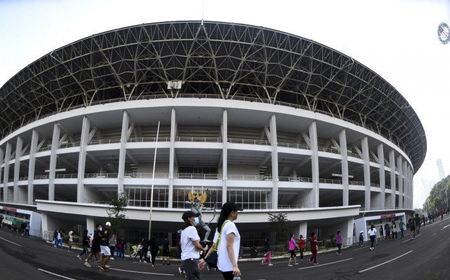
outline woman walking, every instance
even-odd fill
[[[339,250],[335,253],[338,255],[342,255],[341,251],[342,245],[342,236],[340,235],[340,231],[337,231],[335,239],[337,248]]]
[[[296,242],[293,234],[291,234],[289,239],[288,246],[289,251],[290,255],[290,257],[288,261],[288,266],[290,267],[294,265],[297,265],[296,258],[296,251],[295,253],[296,247]]]
[[[368,233],[370,238],[371,244],[370,249],[371,251],[374,250],[374,243],[376,238],[377,232],[376,227],[375,229],[374,225],[371,225],[371,229],[369,229]]]
[[[81,257],[85,255],[87,255],[89,247],[90,240],[88,235],[88,231],[86,228],[83,232],[82,239],[82,246],[83,250],[79,255],[78,253],[77,258],[81,260],[82,259]]]
[[[232,202],[227,202],[223,204],[217,224],[217,229],[214,238],[214,243],[216,244],[218,257],[217,266],[222,273],[224,280],[231,280],[235,277],[240,277],[241,273],[238,264],[240,245],[240,234],[234,222],[237,218],[239,208]],[[204,267],[205,262],[203,259],[202,263]],[[212,251],[210,250],[207,255]]]
[[[315,233],[316,232],[312,232],[309,240],[311,248],[311,252],[310,263],[314,265],[318,264],[317,260],[318,250],[318,242],[317,237]]]
[[[305,237],[304,239],[303,235],[300,235],[299,237],[298,244],[300,255],[300,259],[303,259],[305,247]]]
[[[262,260],[262,264],[267,264],[269,266],[273,266],[273,264],[271,262],[272,257],[272,253],[270,245],[270,239],[268,238],[266,238],[264,246],[264,255]]]

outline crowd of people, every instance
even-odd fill
[[[209,242],[200,239],[195,220],[198,215],[192,211],[187,211],[182,214],[183,225],[179,232],[179,247],[181,259],[179,270],[187,279],[199,280],[201,272],[206,269],[215,268],[221,272],[223,279],[240,279],[241,273],[238,263],[240,251],[240,233],[235,223],[240,209],[232,202],[228,202],[223,205],[218,219],[213,241]],[[166,237],[161,241],[157,241],[154,237],[149,240],[143,239],[135,245],[126,244],[124,240],[117,237],[115,233],[111,232],[111,225],[108,221],[105,225],[98,224],[93,234],[89,235],[88,230],[84,230],[81,237],[81,244],[82,250],[77,256],[88,267],[92,267],[92,262],[97,259],[101,272],[109,269],[108,261],[114,257],[124,258],[127,245],[130,257],[140,262],[149,263],[154,266],[159,252],[162,256],[162,264],[169,264],[169,241]],[[370,241],[370,250],[373,251],[378,240],[399,239],[406,237],[405,232],[409,233],[408,237],[413,238],[420,233],[421,227],[433,222],[432,218],[425,219],[416,214],[409,218],[406,222],[393,220],[377,226],[371,225],[367,232],[361,231],[359,237],[359,245],[363,247],[366,234]],[[304,253],[307,247],[310,251],[309,264],[314,265],[318,264],[318,257],[319,241],[315,232],[311,232],[307,239],[301,234],[296,238],[294,234],[290,235],[287,241],[287,250],[289,255],[287,265],[291,267],[297,265],[297,251],[301,262],[304,257]],[[75,235],[72,230],[66,235],[62,229],[55,229],[53,239],[54,247],[62,247],[63,239],[67,240],[69,251],[75,242]],[[266,238],[264,244],[264,253],[261,263],[272,267],[272,257],[271,242],[270,238]],[[342,255],[343,238],[338,230],[334,236],[333,240],[336,247],[336,255]]]

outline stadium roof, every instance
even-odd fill
[[[382,77],[352,58],[322,44],[294,35],[262,27],[231,23],[199,21],[182,21],[145,24],[118,29],[90,36],[57,49],[35,61],[16,74],[0,90],[0,136],[4,137],[25,124],[52,114],[101,103],[154,98],[169,98],[198,97],[251,100],[266,103],[286,105],[322,113],[360,125],[382,135],[396,144],[407,153],[417,171],[423,163],[427,148],[425,132],[417,115],[402,95]]]

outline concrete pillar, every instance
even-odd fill
[[[365,195],[365,202],[364,206],[366,211],[371,210],[371,190],[370,169],[370,160],[369,155],[368,138],[364,137],[361,142],[363,159],[364,163],[363,169],[364,171],[364,175]]]
[[[37,151],[37,147],[39,139],[39,135],[37,131],[33,129],[30,147],[30,151],[29,155],[30,157],[29,161],[28,176],[28,188],[27,203],[31,205],[32,204],[34,204],[34,182],[35,168],[35,164],[36,160],[35,155]]]
[[[1,147],[0,149],[0,186],[4,189],[0,189],[1,193],[2,201],[6,201],[3,195],[4,195],[4,190],[5,186],[2,182],[4,181],[2,180],[1,176],[3,173],[1,172],[4,171],[4,169],[2,170],[1,164],[2,165],[3,165],[4,159],[4,151]]]
[[[385,209],[385,201],[386,197],[385,190],[385,173],[384,154],[384,149],[383,144],[379,144],[377,149],[377,153],[379,168],[379,176],[380,188],[381,192],[379,196],[380,197],[379,202],[379,209]]]
[[[93,234],[95,229],[95,225],[94,218],[89,216],[87,216],[86,219],[86,229],[88,230],[88,234]]]
[[[403,177],[402,175],[403,186],[401,196],[400,196],[402,201],[403,207],[404,208],[408,208],[407,199],[408,180],[407,177],[408,177],[407,168],[407,160],[403,161],[403,166],[402,171]]]
[[[272,191],[272,209],[277,209],[278,207],[278,185],[279,181],[278,172],[278,152],[277,135],[276,116],[272,114],[270,121],[270,137],[271,137],[270,141],[272,150],[271,159],[272,157],[272,180],[273,184]]]
[[[341,226],[341,234],[343,241],[343,246],[351,246],[353,243],[353,236],[354,218],[352,217],[350,218],[348,218]]]
[[[223,146],[222,151],[222,173],[223,181],[222,188],[222,204],[226,202],[227,202],[227,189],[228,167],[228,149],[227,151],[228,145],[228,118],[227,111],[225,110],[223,111],[222,120],[221,130],[222,134],[222,142]]]
[[[315,208],[319,207],[319,168],[318,147],[317,130],[317,126],[316,122],[312,122],[309,127],[310,146],[312,152],[311,163],[313,189],[311,190],[310,201],[310,205],[307,206],[310,207]]]
[[[56,174],[57,156],[57,151],[59,147],[60,133],[60,128],[58,123],[55,123],[53,129],[50,160],[49,171],[49,183],[48,196],[48,200],[53,201],[54,201],[55,195],[55,178]]]
[[[4,202],[6,202],[10,201],[8,196],[9,194],[8,188],[9,172],[9,164],[11,153],[11,145],[9,142],[5,144],[7,145],[6,146],[4,160],[4,169],[3,182],[4,192],[3,194]]]
[[[298,239],[300,235],[303,235],[304,239],[305,237],[305,242],[309,241],[308,240],[308,239],[307,224],[308,226],[307,222],[301,222],[299,225],[297,235],[296,234],[295,238]]]
[[[173,207],[173,186],[174,182],[175,166],[175,143],[177,131],[177,129],[176,112],[174,108],[172,108],[171,113],[171,117],[170,138],[169,159],[169,182],[168,203],[168,207],[171,208]]]
[[[122,118],[121,139],[119,156],[118,177],[118,187],[117,191],[119,198],[124,192],[124,175],[125,171],[126,153],[126,144],[128,140],[129,118],[128,113],[124,110]]]
[[[341,157],[342,157],[341,164],[341,168],[342,184],[343,188],[342,199],[343,197],[342,205],[344,206],[348,206],[349,204],[349,184],[348,163],[348,154],[347,147],[346,134],[346,130],[344,129],[340,131],[339,136],[339,141]]]
[[[391,196],[391,203],[392,209],[396,209],[395,201],[396,193],[396,175],[395,156],[393,149],[389,154],[389,162],[391,171],[390,175],[391,181],[390,179],[392,195]]]
[[[399,206],[398,204],[399,209],[402,209],[403,207],[403,173],[402,166],[403,168],[402,162],[402,158],[403,157],[399,156],[397,158],[397,169],[399,174],[398,175],[398,181],[399,199]]]
[[[19,191],[19,184],[18,186],[20,171],[20,158],[22,155],[22,151],[23,141],[21,137],[17,137],[16,144],[15,160],[14,167],[14,180],[13,195],[13,199],[14,203],[17,203],[22,202],[23,197],[21,195]]]
[[[89,139],[90,129],[90,122],[88,118],[84,115],[82,122],[81,134],[80,139],[80,148],[78,164],[77,185],[77,202],[82,203],[87,202],[87,198],[86,189],[84,185],[85,171],[86,162],[87,148]]]

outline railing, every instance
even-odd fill
[[[178,136],[177,138],[176,136],[176,141],[191,142],[222,142],[222,137],[196,137],[182,136]]]
[[[23,176],[25,177],[19,177],[19,181],[27,181],[28,180],[28,176]]]
[[[291,148],[304,149],[308,150],[310,149],[308,145],[304,144],[295,143],[283,142],[278,142],[278,146],[288,147]]]
[[[340,153],[339,150],[335,149],[336,148],[331,148],[318,146],[318,150],[320,151],[332,153],[338,154]]]
[[[40,152],[47,151],[51,150],[51,145],[43,145],[42,148],[41,146],[37,152]]]
[[[228,175],[228,179],[231,180],[236,180],[261,181],[267,181],[272,180],[272,178],[271,176],[261,175]]]
[[[40,175],[36,175],[35,174],[34,179],[48,179],[49,177],[49,175],[47,174],[44,174]]]
[[[67,148],[76,147],[80,146],[80,142],[78,141],[74,142],[65,142],[60,145],[59,148]]]
[[[126,178],[151,178],[153,177],[153,173],[143,173],[134,172],[130,173],[125,173],[124,176]],[[168,178],[169,174],[167,173],[155,173],[154,177],[157,178]]]
[[[118,178],[118,173],[85,173],[85,178]]]
[[[115,138],[111,139],[92,139],[89,144],[89,145],[104,144],[119,143],[121,142],[120,138]]]
[[[128,139],[128,142],[156,142],[156,137],[133,137]],[[170,142],[170,137],[158,137],[158,142]]]
[[[312,178],[306,177],[299,177],[289,176],[291,177],[285,176],[279,176],[279,181],[297,182],[312,182]]]
[[[218,174],[213,174],[195,173],[180,173],[176,174],[177,178],[182,179],[218,179]]]
[[[77,178],[78,176],[79,175],[74,173],[70,174],[66,174],[56,173],[55,176],[55,178]]]
[[[360,185],[364,186],[365,185],[363,181],[351,180],[349,180],[349,185]]]
[[[319,178],[319,182],[321,183],[336,184],[342,184],[342,180],[340,179],[331,179],[323,178]]]
[[[270,145],[269,141],[265,140],[254,139],[250,139],[234,138],[228,138],[228,142],[231,143],[247,144],[260,145]]]

